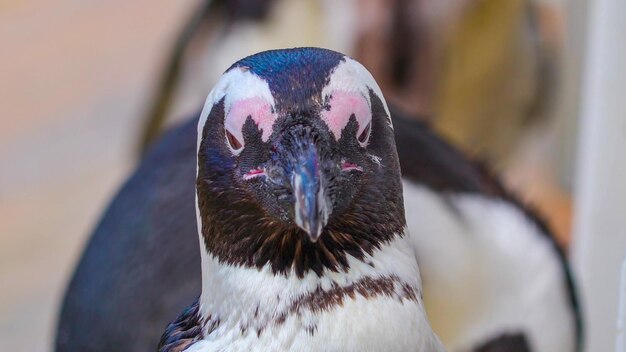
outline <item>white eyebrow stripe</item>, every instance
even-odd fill
[[[360,63],[346,56],[342,62],[334,68],[330,76],[329,82],[322,91],[322,99],[325,99],[335,91],[357,92],[364,96],[371,109],[370,88],[378,97],[382,103],[388,118],[389,125],[393,128],[389,109],[383,95],[382,91],[369,71]]]
[[[224,97],[224,111],[226,117],[234,102],[249,98],[260,97],[271,105],[272,109],[275,107],[275,101],[267,82],[255,74],[244,68],[240,67],[234,67],[222,75],[218,82],[208,95],[205,101],[198,124],[197,151],[200,145],[202,135],[208,116],[214,106]]]

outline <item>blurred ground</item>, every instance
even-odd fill
[[[135,0],[83,1],[5,0],[0,3],[0,216],[0,351],[44,351],[49,349],[59,301],[87,235],[104,207],[131,167],[134,144],[130,144],[137,131],[137,119],[141,114],[153,77],[159,70],[166,49],[196,1]]]

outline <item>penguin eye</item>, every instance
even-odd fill
[[[227,128],[226,131],[226,137],[228,144],[231,149],[232,152],[237,155],[242,151],[243,147],[243,143],[236,138]]]
[[[370,121],[363,130],[358,137],[358,142],[362,145],[364,148],[368,141],[370,136],[371,126],[371,121]]]

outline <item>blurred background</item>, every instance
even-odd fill
[[[623,94],[626,77],[626,44],[618,33],[626,33],[625,4],[618,0],[585,1],[581,0],[218,0],[211,2],[196,0],[136,0],[82,1],[4,0],[0,2],[0,282],[0,351],[49,351],[61,297],[83,247],[104,208],[138,161],[142,144],[155,137],[164,126],[196,113],[218,76],[236,59],[264,49],[298,46],[321,46],[347,53],[362,62],[376,77],[389,101],[429,123],[445,137],[471,155],[490,163],[502,176],[506,184],[545,216],[572,260],[583,289],[589,351],[612,351],[615,343],[620,262],[626,248],[626,109]]]

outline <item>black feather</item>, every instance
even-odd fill
[[[485,343],[485,344],[473,350],[473,352],[531,352],[528,342],[526,338],[523,334],[505,334]]]
[[[203,337],[202,318],[199,312],[199,303],[197,299],[189,308],[185,309],[183,313],[174,321],[168,325],[160,340],[158,348],[158,352],[182,352],[194,343],[202,339]]]

